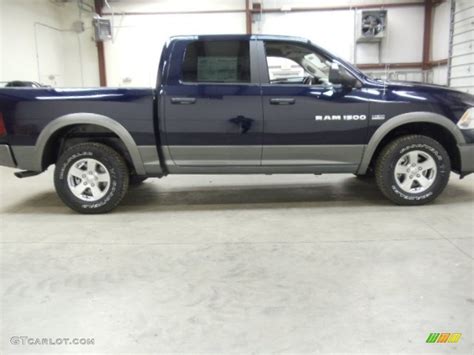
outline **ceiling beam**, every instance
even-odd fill
[[[356,65],[359,69],[364,70],[376,69],[380,70],[385,69],[387,66],[389,70],[398,69],[422,69],[424,65],[423,62],[409,62],[405,63],[385,63],[363,64],[358,64]],[[441,60],[429,61],[427,65],[425,65],[426,69],[430,69],[438,66],[447,65],[448,61],[446,58]]]
[[[249,10],[247,10],[247,0],[246,0],[245,9],[214,10],[213,9],[205,10],[195,10],[173,11],[150,11],[146,12],[138,11],[133,11],[121,12],[120,15],[156,15],[179,14],[208,14],[231,13],[242,13],[247,14],[248,11],[252,14],[259,13],[270,13],[275,12],[279,13],[284,12],[279,8],[263,8],[259,10],[252,9],[250,0],[248,0],[249,4],[248,3]],[[419,7],[424,5],[424,0],[421,0],[417,2],[402,2],[381,4],[381,3],[366,4],[354,6],[334,6],[326,7],[322,6],[316,7],[297,7],[291,8],[288,12],[298,12],[321,11],[334,11],[343,10],[384,8],[405,7]],[[106,10],[103,15],[107,16],[112,14]],[[249,17],[250,21],[251,17]]]
[[[346,5],[334,6],[325,6],[303,7],[297,7],[291,8],[287,11],[284,11],[280,8],[263,8],[260,10],[253,10],[252,12],[256,13],[289,12],[300,12],[323,11],[330,11],[347,10],[360,9],[385,8],[404,7],[423,6],[425,1],[421,0],[417,2],[407,2],[381,3],[365,4],[350,6]]]

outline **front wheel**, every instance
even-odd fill
[[[447,185],[451,168],[449,156],[443,146],[430,137],[419,135],[410,135],[397,138],[384,148],[377,159],[375,170],[376,181],[379,188],[386,197],[395,203],[401,205],[421,205],[432,201],[438,197]]]
[[[56,164],[54,179],[57,193],[63,202],[72,209],[80,213],[93,214],[108,212],[116,207],[126,194],[129,183],[129,172],[126,163],[120,154],[105,144],[87,142],[75,145],[68,149],[61,155]]]

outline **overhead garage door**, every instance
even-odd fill
[[[474,2],[471,0],[452,0],[451,11],[450,55],[448,78],[449,86],[474,94],[474,50],[473,46],[474,28]]]

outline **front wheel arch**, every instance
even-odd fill
[[[379,127],[372,136],[366,148],[357,172],[357,174],[362,175],[366,173],[369,167],[373,167],[376,160],[382,149],[392,141],[400,136],[412,134],[425,135],[439,142],[447,151],[451,160],[453,171],[460,171],[460,155],[458,145],[465,144],[465,139],[458,127],[451,121],[445,117],[437,114],[426,112],[415,112],[394,117]]]

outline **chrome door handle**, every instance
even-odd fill
[[[196,102],[196,98],[188,97],[172,97],[171,99],[171,103],[174,104],[193,104]]]
[[[295,99],[293,98],[271,98],[270,100],[270,104],[277,105],[291,105],[295,103]]]

